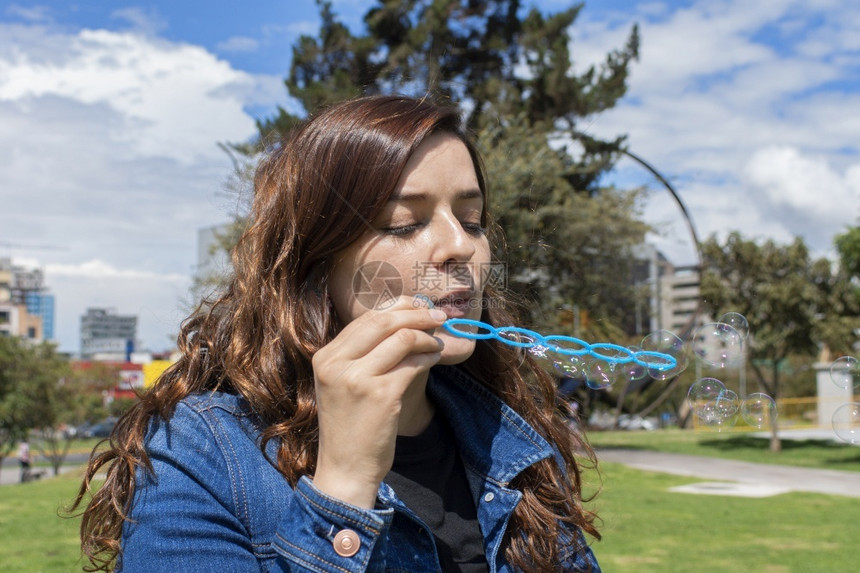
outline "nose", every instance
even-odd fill
[[[439,264],[455,262],[468,262],[476,252],[475,237],[465,230],[460,221],[453,214],[449,213],[439,217],[433,237],[433,253],[432,262]]]

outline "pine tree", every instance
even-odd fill
[[[625,93],[630,64],[638,57],[639,34],[634,26],[624,47],[609,53],[603,63],[576,74],[571,57],[571,28],[582,10],[582,3],[556,14],[544,14],[534,7],[526,11],[518,0],[380,0],[365,13],[363,33],[354,33],[338,21],[330,2],[319,0],[321,24],[317,37],[302,36],[294,48],[286,89],[308,113],[352,96],[382,93],[427,94],[460,104],[467,112],[466,122],[476,132],[492,174],[494,208],[511,252],[506,258],[510,286],[527,295],[530,323],[548,328],[564,328],[564,309],[576,305],[591,317],[590,330],[595,337],[623,336],[621,328],[632,307],[632,247],[642,241],[648,228],[640,219],[640,192],[603,187],[600,181],[618,157],[625,139],[600,140],[579,127],[613,106]],[[271,142],[303,119],[280,108],[275,115],[260,123],[260,142]],[[523,162],[525,157],[541,160]]]

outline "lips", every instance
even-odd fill
[[[434,303],[436,307],[446,313],[449,318],[463,318],[469,315],[476,307],[477,300],[473,291],[467,290],[448,293],[443,297],[434,299]]]

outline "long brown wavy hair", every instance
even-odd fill
[[[488,192],[480,156],[464,129],[457,109],[421,99],[393,96],[374,96],[347,101],[321,111],[277,144],[258,168],[249,222],[232,255],[234,274],[223,293],[203,302],[183,324],[177,341],[180,357],[118,422],[105,449],[95,448],[71,511],[86,505],[81,522],[82,550],[90,562],[87,571],[110,570],[117,560],[123,523],[130,516],[137,469],[152,470],[143,439],[152,417],[169,418],[178,402],[190,394],[216,390],[240,394],[264,423],[262,450],[270,440],[278,444],[276,466],[291,485],[315,471],[318,441],[317,415],[311,357],[335,337],[340,325],[328,301],[327,280],[334,255],[360,237],[394,192],[409,157],[428,136],[441,132],[456,135],[469,149],[486,202]],[[554,380],[520,349],[490,341],[478,341],[474,354],[462,365],[493,393],[515,409],[560,452],[563,468],[552,457],[527,468],[512,485],[524,493],[510,520],[505,557],[519,570],[550,571],[559,569],[559,528],[575,526],[599,539],[594,514],[583,507],[581,464],[595,465],[594,453],[579,433],[572,432],[562,420]],[[498,325],[516,323],[502,294],[490,284],[486,290],[482,320]],[[100,471],[107,471],[104,485],[95,488],[94,480]]]

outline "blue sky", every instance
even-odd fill
[[[301,33],[314,34],[319,24],[314,0],[259,0],[252,3],[195,0],[146,2],[0,2],[0,255],[43,268],[57,300],[57,329],[62,350],[77,351],[79,318],[87,306],[109,306],[140,317],[140,335],[145,347],[167,349],[185,311],[181,306],[196,262],[196,229],[222,223],[235,211],[235,199],[228,191],[231,164],[217,142],[241,141],[254,135],[254,120],[288,104],[283,83],[294,43]],[[603,137],[627,134],[630,148],[667,176],[683,198],[701,237],[738,230],[749,237],[787,242],[801,235],[818,255],[832,255],[832,236],[859,221],[860,201],[860,3],[837,0],[730,0],[644,1],[596,0],[587,3],[573,30],[572,54],[577,68],[600,62],[608,50],[622,46],[634,21],[641,27],[641,58],[633,67],[628,94],[616,108],[580,126]],[[693,248],[677,208],[650,175],[630,160],[622,160],[612,179],[620,185],[644,185],[652,190],[645,206],[646,219],[660,230],[650,240],[679,265],[693,262]],[[334,0],[335,11],[356,30],[370,0]],[[554,12],[570,3],[546,0],[537,5]]]
[[[230,62],[231,66],[253,73],[282,74],[289,68],[291,44],[301,32],[315,32],[318,12],[313,0],[265,1],[255,2],[251,6],[223,0],[206,2],[196,1],[134,3],[91,1],[2,2],[4,21],[27,24],[42,23],[72,32],[82,29],[104,29],[119,32],[135,30],[173,42],[195,44]]]

